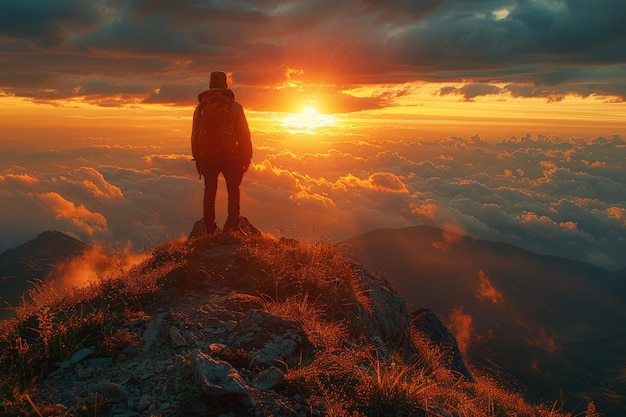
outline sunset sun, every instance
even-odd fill
[[[323,127],[331,126],[335,124],[335,117],[331,115],[319,113],[316,108],[311,105],[307,105],[298,113],[292,113],[283,119],[283,124],[288,130],[298,132],[306,132],[311,133],[317,129]]]

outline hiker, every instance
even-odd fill
[[[225,178],[228,194],[228,216],[223,228],[223,232],[242,232],[240,228],[240,185],[244,174],[248,169],[251,162],[252,148],[249,128],[242,105],[234,100],[234,93],[227,85],[227,75],[221,71],[213,71],[210,76],[209,89],[197,95],[199,103],[194,112],[191,140],[192,152],[200,178],[204,177],[205,184],[203,206],[203,222],[208,235],[214,234],[218,229],[215,217],[215,205],[218,177],[221,172]]]

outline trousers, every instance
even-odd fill
[[[208,231],[216,227],[215,218],[216,216],[215,211],[216,198],[219,174],[222,173],[225,179],[228,193],[228,217],[226,224],[231,227],[236,227],[239,225],[240,209],[240,187],[243,177],[242,163],[238,160],[232,161],[216,161],[208,162],[203,166],[202,173],[204,178],[205,184],[203,206],[203,218],[205,226]]]

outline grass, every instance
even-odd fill
[[[113,278],[107,278],[97,283],[91,283],[82,288],[60,293],[52,286],[37,282],[30,291],[28,299],[15,309],[15,318],[0,322],[0,399],[8,415],[45,415],[55,415],[47,405],[35,405],[29,394],[41,377],[69,358],[82,347],[89,347],[112,357],[131,344],[138,344],[137,336],[132,335],[121,328],[125,321],[141,311],[141,301],[154,295],[160,288],[159,280],[180,264],[185,252],[184,246],[177,242],[168,242],[155,248],[152,257]],[[8,413],[9,405],[14,410],[14,414]],[[98,410],[106,401],[101,401]]]
[[[357,336],[362,324],[355,321],[354,308],[359,307],[371,311],[372,303],[358,271],[360,267],[344,256],[340,246],[319,242],[312,244],[285,243],[266,236],[238,239],[217,236],[189,242],[170,241],[157,246],[146,260],[116,277],[61,295],[49,287],[40,283],[31,292],[31,301],[17,308],[15,319],[0,323],[0,415],[96,415],[104,410],[107,400],[94,398],[94,403],[73,414],[46,404],[36,404],[30,395],[41,376],[85,345],[113,357],[128,345],[138,343],[137,336],[124,330],[123,323],[142,313],[144,303],[157,298],[164,287],[191,281],[186,275],[207,272],[198,265],[209,256],[219,257],[219,249],[231,244],[238,246],[236,265],[230,271],[230,284],[235,290],[255,296],[268,313],[299,323],[312,347],[311,351],[297,353],[283,364],[285,392],[305,397],[328,417],[429,416],[488,417],[600,417],[593,403],[589,403],[587,410],[576,415],[559,410],[555,405],[531,405],[521,395],[506,390],[488,377],[476,375],[473,383],[447,368],[443,352],[424,335],[413,329],[410,335],[419,355],[408,362],[401,352],[376,350]],[[211,354],[243,367],[248,361],[246,351],[217,348]]]

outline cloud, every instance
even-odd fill
[[[47,284],[54,285],[57,290],[62,292],[74,289],[79,289],[91,284],[97,284],[105,280],[123,276],[125,272],[129,271],[133,266],[138,264],[149,257],[147,253],[136,254],[132,252],[132,245],[128,244],[120,249],[114,250],[110,248],[106,249],[99,244],[96,244],[91,246],[79,256],[65,260],[55,266],[46,279]]]
[[[473,317],[463,311],[463,306],[452,308],[449,318],[449,327],[456,339],[459,348],[463,355],[467,355],[468,349],[474,337]]]
[[[337,181],[334,187],[347,190],[350,189],[355,190],[360,189],[386,193],[408,193],[408,190],[400,178],[395,174],[388,172],[376,172],[376,173],[369,175],[367,179],[362,179],[350,174],[340,177]]]
[[[325,196],[318,194],[310,194],[305,191],[299,191],[298,193],[290,196],[290,198],[298,204],[298,206],[302,206],[304,204],[310,204],[314,206],[319,206],[322,208],[331,208],[336,206],[333,200]]]
[[[107,227],[107,219],[99,213],[90,211],[81,204],[77,206],[72,202],[67,200],[57,193],[53,192],[40,194],[35,194],[34,197],[41,201],[47,206],[55,212],[56,219],[69,222],[70,228],[75,228],[80,232],[85,233],[91,237],[97,232],[105,231]]]
[[[197,178],[195,167],[195,163],[191,159],[193,158],[188,154],[153,154],[143,157],[149,168],[161,173],[165,173],[177,175],[187,174],[188,177]]]
[[[438,141],[373,139],[363,136],[357,141],[341,138],[305,137],[273,134],[269,137],[256,136],[254,160],[242,183],[242,213],[258,227],[269,232],[280,230],[297,235],[314,231],[340,241],[380,227],[404,227],[423,224],[447,229],[438,245],[443,250],[452,245],[459,234],[512,244],[538,253],[582,260],[610,269],[623,268],[626,233],[626,208],[622,196],[626,194],[626,143],[618,136],[583,140],[579,138],[565,139],[544,135],[524,135],[489,144],[478,137],[451,136]],[[198,180],[185,139],[162,150],[155,146],[114,146],[105,141],[75,149],[13,151],[0,156],[0,186],[2,230],[0,250],[22,243],[42,231],[55,228],[77,232],[85,239],[103,238],[119,241],[131,241],[137,248],[186,235],[201,216],[203,181]],[[217,205],[218,221],[226,216],[226,196],[224,182],[220,179]],[[18,160],[22,166],[11,165]]]
[[[22,184],[29,185],[34,184],[38,182],[37,178],[29,174],[17,174],[12,172],[12,170],[7,170],[0,175],[0,182],[8,186],[14,186]]]
[[[81,167],[73,172],[73,176],[80,184],[91,192],[96,198],[123,198],[123,193],[119,188],[107,182],[101,173],[94,169],[89,167]]]
[[[480,270],[479,273],[480,286],[476,294],[476,298],[482,301],[488,301],[495,305],[500,305],[504,304],[504,297],[502,293],[498,290],[496,288],[487,275],[483,270]]]
[[[443,96],[450,95],[458,95],[463,96],[465,101],[472,101],[475,97],[487,95],[496,95],[502,92],[502,89],[496,86],[491,85],[487,84],[468,84],[464,86],[459,88],[450,86],[441,88],[439,91],[439,95]]]
[[[0,50],[4,60],[0,73],[0,89],[8,94],[45,102],[73,98],[103,106],[121,106],[143,102],[185,106],[195,103],[195,95],[207,85],[208,72],[215,67],[229,72],[238,92],[253,109],[269,111],[289,111],[302,99],[316,94],[329,99],[320,105],[330,112],[350,112],[391,106],[398,97],[382,94],[356,96],[348,91],[369,84],[385,86],[424,81],[454,84],[440,90],[440,94],[456,94],[468,101],[485,94],[508,94],[514,97],[543,97],[556,102],[571,94],[583,97],[595,95],[622,102],[626,96],[626,84],[622,75],[626,6],[619,0],[591,3],[574,0],[531,2],[523,0],[384,2],[355,0],[342,2],[237,2],[205,3],[187,0],[176,3],[108,0],[100,3],[60,0],[55,2],[6,0],[0,5]]]

